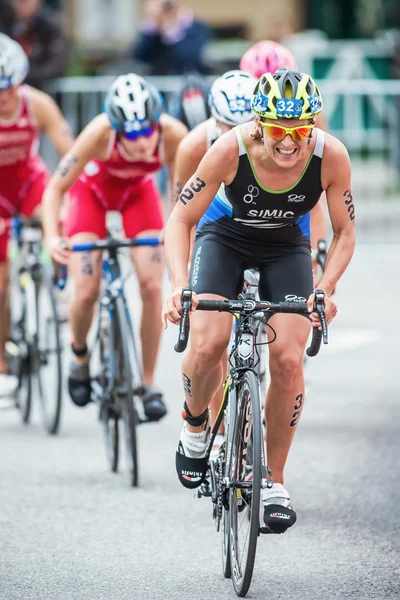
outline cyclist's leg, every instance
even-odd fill
[[[185,395],[184,413],[186,418],[176,453],[176,466],[179,479],[185,487],[193,488],[201,484],[207,469],[207,449],[210,431],[209,424],[208,407],[218,388],[222,385],[223,371],[221,360],[230,339],[232,324],[232,316],[228,313],[219,313],[195,311],[191,317],[191,326],[190,345],[182,364],[182,372]],[[191,288],[202,298],[218,299],[225,298],[235,298],[240,290],[243,282],[243,261],[237,251],[227,247],[215,240],[206,236],[197,238],[194,248],[190,280]]]
[[[99,252],[71,253],[68,269],[68,275],[73,281],[73,294],[70,301],[69,310],[69,321],[72,333],[72,357],[68,382],[69,391],[74,403],[80,406],[86,405],[90,400],[89,355],[86,340],[93,318],[95,306],[99,293],[101,274],[101,257]],[[65,227],[65,233],[70,245],[86,241],[95,241],[106,236],[105,220],[107,212],[89,187],[79,181],[72,188],[67,204]]]
[[[228,349],[225,350],[220,361],[220,368],[222,375],[222,380],[221,385],[218,386],[217,390],[213,396],[210,405],[210,411],[211,425],[213,426],[217,417],[224,395],[224,382],[225,382],[228,370]],[[217,458],[220,446],[224,440],[224,420],[222,420],[213,444],[210,455],[210,459],[214,460]]]
[[[7,361],[5,347],[9,336],[10,328],[10,299],[9,295],[10,271],[7,253],[8,253],[8,244],[9,232],[4,229],[0,235],[0,380],[1,378],[0,387],[0,398],[2,394],[6,395],[14,390],[16,386],[16,379],[10,375],[10,367]],[[3,207],[2,203],[3,197],[0,196],[0,219],[9,219],[12,209],[12,205]],[[7,201],[4,197],[4,202],[6,205]]]
[[[9,270],[9,263],[7,259],[7,235],[1,235],[0,238],[0,374],[9,372],[9,367],[6,359],[5,346],[9,335],[10,323],[9,288],[10,273]]]
[[[20,213],[26,217],[34,216],[39,217],[40,215],[41,202],[44,191],[49,180],[49,176],[48,172],[44,170],[41,170],[36,172],[31,173],[29,180],[27,180],[21,190],[20,205]]]
[[[290,497],[283,487],[284,479],[284,469],[288,455],[304,404],[304,387],[303,360],[304,352],[310,330],[309,320],[301,316],[276,314],[270,319],[269,323],[276,333],[276,339],[269,347],[269,363],[271,380],[267,395],[265,411],[267,430],[267,460],[275,483],[272,491],[266,490],[263,498],[265,507],[264,520],[267,526],[274,524],[279,531],[284,530],[296,522],[296,514],[289,503]],[[312,291],[312,269],[310,252],[300,247],[295,253],[278,257],[261,270],[260,291],[263,298],[276,302],[288,299],[301,302],[307,300]],[[281,506],[280,512],[282,516],[277,518],[276,504]],[[274,335],[269,328],[268,334],[270,341]]]
[[[156,247],[144,246],[131,249],[131,256],[134,263],[142,300],[141,335],[142,360],[143,366],[143,390],[141,395],[146,416],[152,420],[160,420],[167,412],[160,390],[154,386],[154,378],[162,331],[162,322],[153,316],[161,313],[162,305],[162,290],[163,276],[165,269],[165,259],[163,246]],[[164,225],[161,203],[157,189],[152,178],[135,185],[121,210],[126,237],[159,237]]]

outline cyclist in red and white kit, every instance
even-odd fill
[[[143,78],[133,74],[119,76],[110,89],[106,99],[105,112],[94,118],[81,133],[70,152],[59,165],[46,190],[44,198],[45,213],[44,224],[47,241],[52,257],[56,262],[68,264],[69,277],[73,280],[74,296],[70,304],[70,323],[72,331],[72,357],[68,382],[69,391],[74,404],[84,407],[90,400],[89,356],[86,341],[99,291],[101,276],[101,263],[99,253],[70,253],[58,234],[57,225],[63,195],[70,189],[66,210],[64,234],[70,244],[101,239],[106,236],[106,212],[112,210],[121,212],[126,237],[145,237],[159,235],[164,226],[163,210],[153,175],[164,165],[168,165],[172,174],[177,146],[187,132],[187,128],[174,118],[162,113],[162,100],[157,90]],[[153,317],[162,308],[162,279],[165,267],[164,253],[161,248],[138,247],[130,249],[139,283],[143,305],[141,333],[144,390],[140,391],[145,415],[150,420],[159,420],[167,413],[161,392],[154,386],[154,373],[161,335],[161,324]]]
[[[39,131],[44,131],[62,156],[67,153],[73,143],[73,139],[68,126],[55,102],[46,94],[22,83],[29,70],[28,60],[21,46],[4,34],[0,34],[0,222],[17,214],[28,216],[38,213],[43,193],[49,177],[46,167],[39,155]],[[0,395],[6,395],[14,391],[16,380],[10,373],[5,353],[5,346],[9,331],[9,322],[10,318],[8,293],[9,283],[9,265],[7,257],[8,235],[3,225],[0,230]]]

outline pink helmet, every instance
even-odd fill
[[[259,42],[246,51],[240,62],[240,69],[259,79],[263,74],[268,72],[272,74],[279,68],[284,67],[292,68],[297,70],[296,60],[290,50],[282,45],[273,41],[265,40]]]

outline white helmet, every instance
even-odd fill
[[[109,118],[112,127],[118,131],[124,131],[127,124],[138,123],[136,124],[153,125],[159,121],[162,108],[162,99],[159,93],[155,87],[140,76],[131,73],[126,75],[122,75],[117,78],[112,85],[107,95],[105,103],[105,110]]]
[[[216,79],[211,88],[209,96],[209,104],[211,112],[215,119],[229,125],[234,126],[249,122],[254,118],[251,107],[251,99],[257,80],[249,74],[239,70],[230,70],[217,79]]]
[[[5,34],[0,33],[0,90],[8,89],[8,88],[20,85],[23,81],[28,73],[29,67],[28,59],[24,51],[20,45]]]

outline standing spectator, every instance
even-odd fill
[[[8,34],[21,44],[30,61],[30,71],[26,82],[35,87],[40,88],[53,79],[65,75],[69,56],[69,46],[62,21],[59,14],[43,6],[43,0],[0,0],[5,7],[0,10],[0,31]]]
[[[1,32],[9,36],[13,35],[12,34],[12,28],[15,20],[13,7],[12,6],[12,0],[0,0],[0,32]]]
[[[140,25],[138,38],[132,52],[132,58],[147,63],[151,66],[151,74],[161,75],[172,74],[182,74],[190,72],[206,73],[207,69],[203,56],[205,48],[211,37],[211,30],[208,25],[195,19],[191,11],[183,6],[176,0],[145,0],[144,7],[144,19]]]

